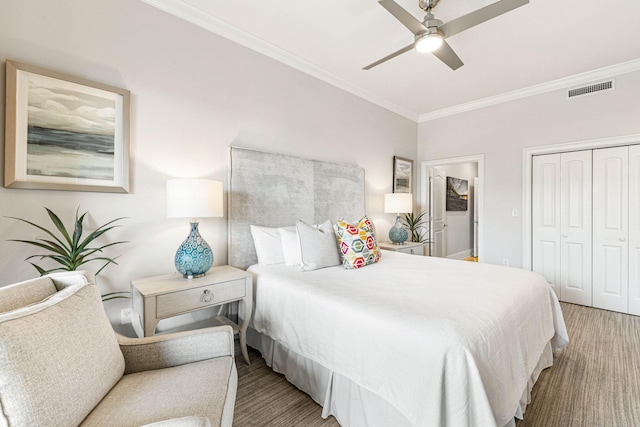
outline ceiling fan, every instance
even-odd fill
[[[415,42],[363,68],[363,70],[368,70],[414,48],[420,52],[431,52],[454,71],[463,65],[463,63],[445,39],[500,15],[527,4],[530,0],[502,0],[445,23],[435,18],[433,10],[438,4],[440,0],[419,0],[419,7],[427,13],[422,23],[393,0],[379,0],[380,4],[414,34]]]

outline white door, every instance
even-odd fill
[[[473,184],[474,182],[473,193],[473,256],[478,258],[478,228],[479,224],[478,207],[478,184],[479,180],[478,177],[474,177]]]
[[[629,146],[594,150],[593,159],[593,306],[613,311],[628,312],[628,280],[629,273],[628,252],[628,226],[629,190],[628,183],[629,179],[628,170]]]
[[[533,223],[533,270],[544,276],[562,301],[586,305],[592,305],[591,266],[591,205],[592,153],[590,149],[584,151],[534,156],[533,161],[532,219]]]
[[[560,159],[561,180],[560,203],[560,272],[561,300],[572,303],[592,306],[592,241],[591,237],[592,223],[592,150],[562,153]]]
[[[436,167],[430,168],[430,179],[431,231],[431,256],[442,257],[446,256],[447,245],[446,226],[445,220],[446,216],[446,175],[444,171]]]
[[[629,314],[640,315],[640,145],[629,146]]]
[[[553,288],[557,296],[561,299],[560,256],[560,181],[561,177],[560,168],[560,154],[533,156],[532,175],[532,232],[533,236],[532,261],[533,271],[542,275]]]

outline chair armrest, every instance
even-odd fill
[[[210,421],[207,417],[195,416],[189,416],[185,417],[178,418],[156,422],[150,424],[146,424],[141,427],[211,427]]]
[[[142,338],[130,338],[117,334],[119,344],[125,360],[125,374],[164,368],[181,365],[224,356],[234,357],[234,337],[232,328],[228,325],[220,326]]]

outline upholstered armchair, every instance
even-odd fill
[[[93,274],[85,272],[70,272],[51,275],[0,288],[0,426],[220,426],[231,426],[237,387],[237,374],[234,358],[234,341],[232,329],[226,326],[137,339],[127,338],[114,333],[105,313]]]

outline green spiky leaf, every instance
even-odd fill
[[[73,246],[72,241],[64,225],[57,215],[49,209],[45,208],[51,220],[70,246]]]
[[[30,255],[26,260],[37,258],[41,260],[50,260],[60,265],[59,267],[48,269],[29,261],[41,276],[55,271],[74,270],[92,261],[98,261],[104,264],[95,272],[96,277],[107,265],[116,264],[115,259],[102,256],[90,257],[99,252],[101,253],[105,248],[125,243],[127,241],[120,241],[99,245],[95,247],[88,246],[111,229],[121,226],[113,224],[126,218],[122,217],[110,221],[100,226],[96,230],[83,237],[85,230],[84,221],[88,213],[79,214],[79,206],[76,211],[73,231],[71,235],[61,219],[52,211],[45,207],[48,215],[54,226],[53,230],[27,220],[16,217],[7,217],[30,225],[51,236],[52,240],[40,238],[35,240],[17,239],[10,239],[9,241],[19,242],[34,246],[49,252],[42,254]]]
[[[408,213],[404,214],[401,218],[402,223],[406,226],[411,234],[411,242],[418,242],[422,243],[427,240],[427,230],[425,230],[425,225],[428,225],[428,219],[426,216],[426,212],[421,212],[418,214]]]
[[[130,298],[130,292],[126,292],[122,291],[124,292],[113,292],[101,295],[102,297],[102,301],[106,301],[114,299],[126,299]]]

